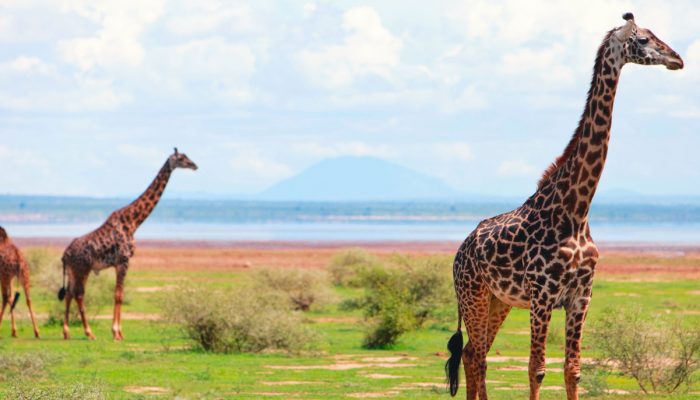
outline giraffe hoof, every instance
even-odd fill
[[[536,380],[538,384],[541,384],[544,378],[545,374],[544,370],[543,372],[538,372],[536,375]]]

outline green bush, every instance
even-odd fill
[[[579,385],[586,390],[585,396],[589,397],[599,397],[604,396],[608,391],[607,378],[608,372],[609,374],[608,367],[604,364],[599,362],[592,364],[583,364],[581,367],[581,377]]]
[[[693,374],[698,370],[700,363],[700,331],[683,327],[680,321],[669,321],[658,317],[646,319],[639,309],[619,310],[608,309],[603,313],[603,317],[594,325],[593,334],[594,343],[604,354],[604,361],[616,366],[622,374],[634,378],[643,392],[661,392],[672,393],[683,385],[687,387]]]
[[[248,288],[227,291],[204,288],[188,288],[188,289],[173,291],[165,296],[163,304],[164,315],[167,319],[180,325],[185,335],[204,351],[227,353],[232,352],[258,352],[266,350],[285,350],[291,352],[297,352],[314,349],[318,345],[319,338],[317,334],[303,325],[301,317],[289,309],[289,299],[281,292],[269,292]]]
[[[34,381],[17,380],[13,382],[7,394],[9,399],[22,400],[65,400],[70,399],[93,400],[97,400],[108,399],[102,383],[96,382],[84,383],[80,382],[66,385],[60,385],[49,387],[38,387]]]
[[[392,259],[392,264],[385,266],[377,265],[367,268],[359,277],[365,292],[362,298],[350,300],[342,304],[346,308],[358,308],[363,310],[368,323],[368,329],[364,341],[364,346],[370,348],[381,348],[393,346],[400,336],[408,331],[422,327],[427,320],[436,316],[439,309],[455,301],[449,272],[449,264],[445,264],[442,258],[423,258],[401,257]]]
[[[268,268],[266,269],[260,269],[253,272],[253,278],[256,288],[261,291],[278,291],[283,293],[288,297],[292,309],[296,310],[307,311],[312,308],[321,309],[330,303],[334,297],[328,287],[328,278],[324,271],[305,269],[296,269],[288,268],[278,269]]]
[[[341,252],[334,256],[328,268],[331,278],[332,283],[338,286],[347,287],[362,287],[362,277],[367,270],[373,267],[381,264],[379,259],[362,249],[350,249]]]
[[[0,381],[14,381],[20,379],[32,379],[41,377],[45,375],[46,364],[50,361],[44,353],[19,353],[11,352],[0,354]]]

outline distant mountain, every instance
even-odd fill
[[[378,200],[420,200],[453,199],[460,195],[457,191],[439,179],[425,175],[405,167],[374,157],[345,156],[324,160],[308,168],[297,175],[282,181],[264,191],[257,197],[269,200],[343,201]]]

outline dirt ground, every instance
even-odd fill
[[[362,248],[381,257],[387,257],[394,253],[417,255],[452,255],[461,243],[455,242],[289,242],[269,241],[247,242],[205,241],[175,241],[143,240],[138,242],[136,254],[132,260],[132,268],[148,270],[195,270],[222,271],[260,267],[313,268],[325,268],[337,252],[350,248]],[[700,246],[685,245],[618,243],[599,243],[601,258],[596,275],[605,275],[612,279],[639,280],[674,279],[683,278],[700,280]],[[14,241],[21,246],[50,246],[61,250],[69,243],[69,239],[18,238]]]

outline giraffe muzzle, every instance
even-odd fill
[[[668,70],[676,70],[683,69],[684,65],[683,61],[677,53],[673,52],[673,53],[665,57],[665,61],[664,63]]]

